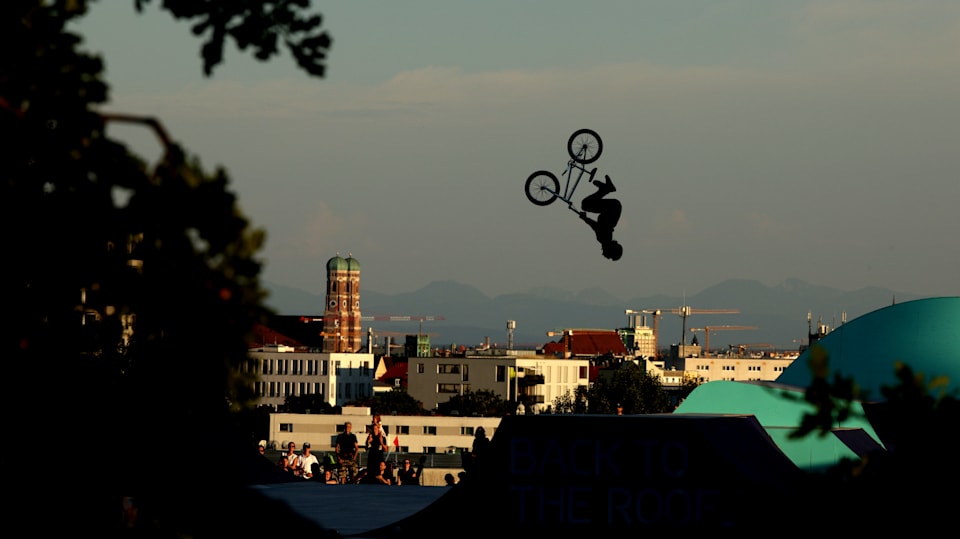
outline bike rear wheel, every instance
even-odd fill
[[[579,129],[572,134],[568,141],[568,152],[571,158],[575,161],[582,164],[589,164],[595,162],[601,155],[603,148],[602,140],[596,132],[590,129]]]
[[[525,184],[525,190],[527,198],[534,204],[540,206],[546,206],[554,202],[558,196],[559,190],[559,182],[556,176],[552,173],[548,171],[537,171],[528,177]]]

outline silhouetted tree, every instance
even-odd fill
[[[617,402],[622,405],[625,414],[660,413],[671,411],[670,401],[659,377],[652,376],[631,361],[626,361],[609,373],[603,373],[591,387],[588,396],[589,413],[615,413]]]
[[[311,394],[295,395],[288,395],[285,399],[282,411],[289,413],[297,413],[302,414],[306,413],[317,414],[330,414],[337,413],[337,408],[329,404],[323,395],[316,393]]]
[[[491,390],[480,390],[478,391],[467,391],[460,395],[454,395],[447,402],[438,404],[438,412],[442,415],[450,415],[454,412],[461,416],[501,417],[513,411],[510,403]]]
[[[236,450],[254,450],[231,426],[230,414],[255,402],[248,379],[238,374],[255,323],[266,320],[257,254],[265,240],[262,231],[252,230],[229,189],[226,170],[207,170],[152,119],[97,111],[109,94],[100,58],[80,50],[81,37],[67,31],[67,23],[87,13],[86,0],[12,0],[0,6],[0,137],[0,220],[8,261],[3,282],[4,319],[0,349],[7,364],[8,400],[1,423],[6,432],[17,433],[19,440],[4,444],[3,460],[9,479],[24,479],[11,511],[32,526],[67,524],[75,535],[94,525],[119,525],[120,495],[135,495],[144,505],[143,523],[151,523],[158,535],[202,537],[257,533],[257,524],[217,514],[217,507],[231,507],[223,488],[242,482],[243,471],[223,461]],[[251,46],[258,60],[273,57],[281,40],[308,74],[321,75],[329,38],[320,29],[319,16],[305,14],[304,2],[237,0],[210,1],[166,0],[159,6],[177,18],[194,21],[193,32],[206,38],[201,53],[205,75],[221,62],[224,41],[231,38],[241,50]],[[38,500],[52,495],[39,470],[24,470],[11,450],[23,451],[20,442],[39,442],[49,451],[62,450],[70,483],[110,497],[81,495],[56,505],[57,519],[50,519]],[[166,151],[153,169],[105,133],[107,122],[135,121],[154,131]],[[32,409],[42,396],[53,398],[54,418],[36,416]],[[222,454],[221,465],[198,465],[197,454]],[[292,530],[317,530],[303,519],[285,517]],[[37,426],[57,425],[55,441]],[[261,517],[263,535],[276,521]],[[44,511],[43,518],[27,518],[33,508]],[[215,492],[225,494],[215,505],[209,503]],[[135,0],[138,10],[150,0]]]
[[[370,397],[354,401],[350,404],[361,406],[367,406],[371,408],[371,413],[375,415],[379,414],[383,416],[390,415],[424,415],[429,413],[422,408],[422,403],[416,400],[403,389],[394,388],[390,391],[378,393]]]
[[[553,404],[553,409],[555,413],[565,414],[574,413],[587,413],[588,409],[589,395],[589,389],[585,386],[578,386],[574,392],[568,390],[563,394],[555,398]]]
[[[884,447],[866,452],[855,459],[845,458],[822,476],[810,476],[804,496],[811,527],[824,526],[833,521],[838,508],[842,508],[845,517],[865,532],[882,532],[908,525],[918,529],[940,529],[938,518],[931,516],[928,526],[914,521],[917,514],[947,515],[954,505],[952,497],[934,494],[960,481],[960,467],[955,460],[955,432],[960,423],[960,403],[955,392],[946,392],[948,380],[944,377],[927,378],[913,371],[905,362],[895,364],[896,384],[882,387],[878,397],[865,394],[853,378],[830,372],[828,355],[822,347],[816,346],[809,353],[809,364],[814,378],[802,397],[812,406],[812,411],[804,414],[800,425],[790,435],[795,438],[812,435],[829,436],[838,424],[857,412],[853,402],[859,402]]]

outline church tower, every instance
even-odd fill
[[[362,329],[360,307],[360,263],[350,255],[345,259],[338,254],[327,262],[327,286],[324,312],[323,351],[328,353],[339,352],[355,353],[361,350]]]

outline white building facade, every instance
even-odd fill
[[[590,361],[586,359],[565,359],[534,355],[515,355],[508,350],[501,355],[490,355],[439,357],[410,357],[408,365],[408,393],[428,410],[435,409],[455,395],[461,395],[469,391],[490,390],[506,401],[519,401],[525,403],[525,413],[540,413],[546,411],[556,398],[568,392],[573,393],[578,386],[588,386]]]
[[[276,407],[284,404],[287,397],[316,394],[321,395],[323,401],[333,406],[342,406],[357,399],[372,396],[374,355],[364,353],[340,353],[298,352],[292,347],[273,345],[267,345],[249,350],[249,359],[243,367],[243,372],[258,375],[258,379],[252,385],[259,398],[258,404]]]
[[[492,438],[500,422],[500,417],[403,416],[395,415],[382,415],[381,422],[391,452],[423,454],[454,454],[471,450],[477,427],[483,427],[487,438]],[[268,445],[275,449],[281,449],[291,440],[300,448],[304,442],[310,442],[314,453],[327,453],[333,451],[337,435],[344,430],[344,423],[350,421],[363,453],[368,429],[372,422],[371,410],[367,407],[343,407],[343,414],[301,414],[279,413],[271,414]],[[360,463],[365,461],[364,455]]]

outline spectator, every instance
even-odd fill
[[[395,468],[395,464],[392,462],[386,461],[386,468],[384,473],[384,477],[388,479],[391,485],[399,485],[399,483]]]
[[[490,442],[485,433],[484,427],[480,426],[475,429],[475,437],[472,445],[471,456],[471,469],[475,469],[477,465],[478,460],[482,459],[486,453],[489,446]]]
[[[374,472],[368,473],[366,482],[370,484],[387,485],[391,485],[390,479],[387,475],[387,465],[385,461],[380,461],[378,467]]]
[[[348,421],[344,426],[344,431],[337,436],[335,446],[340,480],[342,484],[355,481],[357,474],[357,460],[359,445],[355,434],[352,433],[352,423]]]
[[[299,463],[301,470],[301,476],[305,479],[310,479],[314,478],[315,474],[319,474],[319,469],[320,465],[316,455],[312,454],[310,442],[303,442],[303,450],[299,459]]]
[[[452,473],[447,473],[444,477],[445,482],[446,486],[450,487],[455,485],[456,481]]]
[[[266,456],[266,442],[262,440],[261,440],[258,445],[258,450],[260,455],[262,456]]]
[[[397,474],[398,484],[402,486],[412,486],[419,485],[419,475],[416,469],[411,465],[411,461],[409,459],[405,459],[400,469]]]
[[[287,465],[293,474],[299,476],[300,474],[300,469],[299,456],[296,452],[295,449],[296,445],[292,441],[288,443],[287,452],[285,455],[287,460]]]
[[[372,432],[368,434],[366,442],[367,450],[367,468],[373,470],[378,469],[380,463],[385,461],[384,453],[389,450],[385,436],[381,429],[381,426],[377,423],[372,424]]]
[[[282,470],[293,475],[293,470],[290,466],[288,456],[285,454],[280,456],[278,460],[278,467]]]
[[[337,480],[333,475],[332,469],[324,469],[323,476],[323,483],[329,485],[335,485],[339,484]]]

